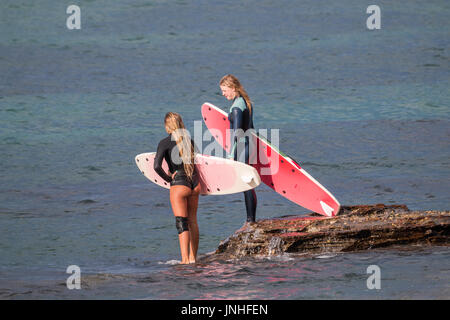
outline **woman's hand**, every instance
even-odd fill
[[[173,180],[177,172],[176,170],[172,175],[172,178]]]

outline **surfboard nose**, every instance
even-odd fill
[[[259,175],[257,171],[253,168],[252,172],[249,173],[244,175],[241,175],[241,180],[245,183],[249,185],[253,188],[257,187],[261,182],[260,176]]]

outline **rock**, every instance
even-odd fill
[[[278,218],[260,220],[241,229],[222,242],[214,253],[208,258],[219,257],[226,259],[241,258],[247,256],[264,256],[279,255],[283,253],[310,253],[314,254],[326,252],[345,252],[383,247],[399,244],[424,243],[449,245],[450,211],[410,211],[405,205],[397,205],[387,206],[383,204],[376,205],[359,205],[342,207],[338,215],[330,218],[313,214],[309,216],[286,216]]]

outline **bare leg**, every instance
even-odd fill
[[[180,251],[182,257],[181,264],[186,264],[190,263],[189,258],[189,251],[190,235],[190,231],[185,231],[177,236],[179,236]]]
[[[170,200],[174,216],[188,217],[188,203],[187,199],[191,194],[191,189],[185,186],[177,185],[170,188]],[[185,264],[189,263],[189,254],[190,232],[188,231],[183,231],[179,236],[179,240],[180,248],[182,259],[181,263]]]
[[[197,214],[199,195],[201,188],[199,184],[193,191],[191,196],[188,199],[188,215],[190,235],[190,246],[189,263],[196,263],[197,254],[199,243],[199,230],[197,220]]]

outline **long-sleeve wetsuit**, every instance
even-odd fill
[[[249,136],[240,136],[237,130],[242,129],[244,133],[249,129],[254,129],[253,122],[253,112],[250,111],[246,104],[245,100],[241,97],[234,98],[234,100],[229,113],[228,118],[230,122],[231,136],[231,155],[235,161],[240,161],[249,164],[250,153]],[[245,191],[244,194],[247,216],[247,222],[255,222],[256,216],[257,198],[254,189]],[[238,154],[240,149],[243,149],[244,155],[243,159],[240,153]],[[244,144],[243,148],[237,146],[242,143]]]

